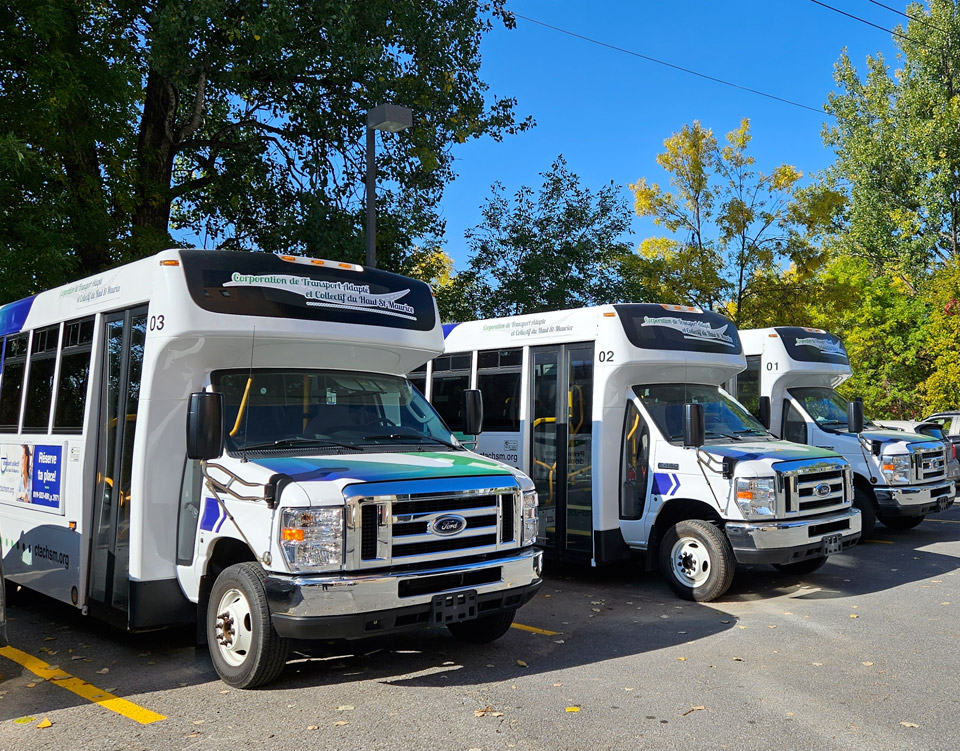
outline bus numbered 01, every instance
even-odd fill
[[[458,395],[465,387],[478,389],[484,398],[485,432],[478,437],[477,452],[523,470],[534,479],[540,502],[538,544],[552,557],[598,565],[623,560],[635,552],[647,551],[647,565],[658,563],[677,595],[706,602],[721,596],[731,584],[736,563],[767,563],[793,573],[812,573],[832,555],[858,542],[861,516],[851,507],[852,489],[849,463],[834,452],[777,440],[720,386],[746,366],[734,323],[712,312],[676,305],[622,304],[445,325],[445,354],[410,375],[452,429],[464,431],[464,414]]]
[[[490,642],[507,632],[517,610],[540,586],[541,554],[535,547],[537,497],[532,482],[516,469],[467,451],[403,374],[442,352],[442,333],[431,289],[422,282],[352,264],[259,253],[172,250],[0,308],[0,531],[3,576],[133,632],[197,621],[219,675],[233,686],[252,687],[274,680],[284,667],[289,639],[355,638],[444,625],[457,639]],[[461,394],[474,431],[479,431],[483,408],[476,392]]]

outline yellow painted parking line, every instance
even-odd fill
[[[894,544],[894,541],[875,539],[868,539],[864,540],[861,540],[861,543],[866,543],[887,544]]]
[[[0,649],[0,655],[20,665],[36,675],[81,697],[141,724],[148,724],[166,719],[163,715],[158,714],[98,688],[18,649],[9,646]]]
[[[513,623],[511,627],[520,630],[543,635],[557,635],[561,632],[552,631],[516,623]]]

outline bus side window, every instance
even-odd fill
[[[432,404],[451,431],[462,432],[464,425],[462,392],[470,386],[470,369],[472,361],[472,353],[449,355],[436,358],[433,363],[432,393]]]
[[[649,461],[650,435],[645,421],[634,404],[630,403],[627,408],[624,430],[621,476],[620,515],[622,519],[636,520],[642,517],[646,497]]]
[[[61,328],[57,325],[33,331],[33,344],[30,356],[30,367],[27,379],[27,395],[23,420],[23,432],[47,432],[49,425],[53,387],[54,372]]]
[[[26,363],[27,343],[27,334],[22,334],[6,337],[4,344],[2,376],[0,376],[0,432],[16,433],[19,429],[22,390]]]
[[[478,353],[478,365],[477,388],[482,392],[484,403],[484,426],[487,431],[520,431],[520,416],[519,411],[522,350],[518,349],[482,351]]]
[[[91,356],[94,324],[94,319],[90,317],[79,321],[68,322],[65,326],[62,346],[60,354],[60,368],[54,416],[54,433],[80,433],[82,429]]]
[[[761,356],[746,356],[747,368],[736,376],[736,399],[747,408],[749,412],[755,416],[759,414],[760,378]]]
[[[784,400],[784,417],[782,435],[783,440],[804,444],[807,444],[807,427],[806,422],[803,417],[797,409],[789,400]]]

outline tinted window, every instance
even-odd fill
[[[737,376],[736,399],[755,415],[759,414],[759,391],[761,356],[749,356],[745,358],[748,367]]]
[[[496,372],[478,373],[478,387],[483,396],[484,414],[484,430],[518,431],[520,427],[519,412],[519,396],[521,373],[517,371],[502,373]]]
[[[181,256],[188,289],[195,303],[203,309],[218,313],[325,321],[423,331],[429,331],[436,326],[436,307],[429,286],[422,282],[376,269],[342,268],[336,263],[313,264],[287,261],[268,253],[247,253],[216,251],[182,250]]]
[[[819,330],[794,327],[780,327],[775,329],[782,340],[788,355],[795,360],[805,362],[820,362],[836,364],[849,364],[848,356],[841,340],[833,335]]]
[[[462,431],[464,427],[463,406],[463,391],[469,387],[469,375],[465,374],[458,375],[449,373],[439,374],[435,373],[432,382],[432,404],[449,428],[454,431]]]
[[[54,420],[54,432],[80,432],[82,428],[90,363],[94,322],[92,317],[84,320],[67,323],[64,328],[64,338],[60,358],[60,366]]]
[[[800,413],[790,401],[784,401],[784,426],[782,439],[796,443],[807,444],[807,427],[806,422]]]
[[[731,354],[738,355],[742,350],[738,332],[732,321],[718,314],[708,311],[689,310],[675,306],[651,304],[625,304],[614,306],[628,338],[633,345],[640,348]]]
[[[623,453],[621,471],[620,517],[624,519],[638,519],[642,517],[647,485],[650,435],[645,421],[634,404],[630,403],[627,408],[623,440]]]
[[[34,331],[27,386],[27,391],[23,423],[24,432],[44,432],[48,429],[59,333],[59,325]]]
[[[14,336],[6,337],[4,344],[4,353],[2,373],[0,380],[0,432],[17,432],[19,428],[20,409],[27,350],[27,337],[25,333]]]

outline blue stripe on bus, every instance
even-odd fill
[[[446,324],[442,324],[443,337],[446,338],[452,330],[460,324],[458,323],[448,323]]]
[[[218,502],[213,498],[204,498],[204,505],[200,523],[200,530],[213,531],[220,516],[221,511]]]
[[[19,333],[22,329],[36,296],[32,296],[0,307],[0,335],[14,334]]]

